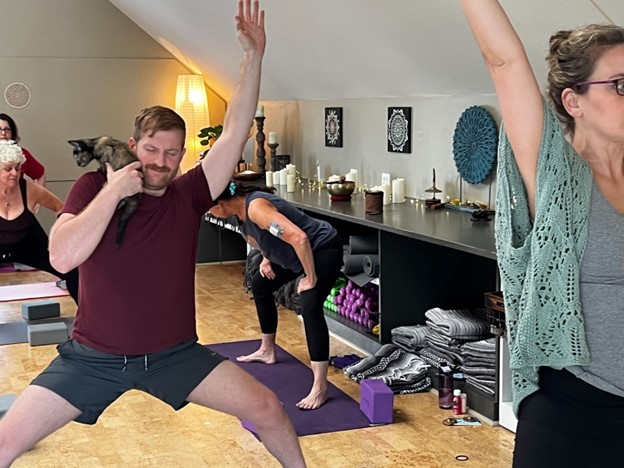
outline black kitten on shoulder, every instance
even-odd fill
[[[110,164],[113,170],[117,170],[133,162],[138,160],[135,154],[126,143],[108,136],[102,136],[97,138],[72,140],[67,141],[74,147],[73,155],[79,167],[86,167],[93,160],[97,160],[100,166],[99,170],[106,173],[106,161]],[[116,238],[116,245],[118,248],[121,244],[126,226],[131,215],[136,211],[139,202],[140,194],[136,194],[121,200],[117,208],[121,212],[117,229]]]

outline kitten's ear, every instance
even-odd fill
[[[81,146],[79,141],[77,140],[68,140],[68,143],[74,147],[76,149],[81,149]]]

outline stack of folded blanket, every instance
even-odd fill
[[[367,357],[352,365],[344,368],[344,373],[352,379],[358,382],[364,379],[380,379],[396,394],[403,394],[414,393],[426,390],[431,387],[431,379],[427,370],[428,366],[420,357],[413,353],[408,352],[393,344],[385,344],[374,355]]]
[[[396,327],[391,330],[391,342],[396,345],[409,352],[415,352],[419,351],[426,346],[426,338],[429,328],[425,325],[411,325],[409,326],[402,326]]]
[[[463,362],[461,369],[468,384],[481,390],[490,395],[494,395],[496,388],[496,338],[490,338],[484,340],[467,343],[462,346]]]
[[[462,346],[466,342],[482,340],[491,336],[488,324],[481,311],[457,310],[444,310],[440,308],[433,308],[425,312],[426,321],[429,331],[426,335],[426,346],[420,354],[429,362],[437,360],[447,363],[453,367],[458,367],[463,363]]]

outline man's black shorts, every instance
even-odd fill
[[[47,388],[62,397],[82,412],[75,421],[87,424],[94,424],[105,409],[126,391],[134,389],[149,393],[177,410],[185,406],[187,397],[219,363],[228,359],[193,341],[186,342],[161,352],[147,355],[133,356],[113,355],[98,351],[72,340],[68,340],[57,347],[59,354],[42,373],[33,380],[31,384]]]

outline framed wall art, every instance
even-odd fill
[[[389,107],[387,117],[387,150],[390,152],[407,153],[411,153],[411,107]]]
[[[342,107],[331,107],[329,108],[325,108],[325,147],[343,147],[343,124]]]

